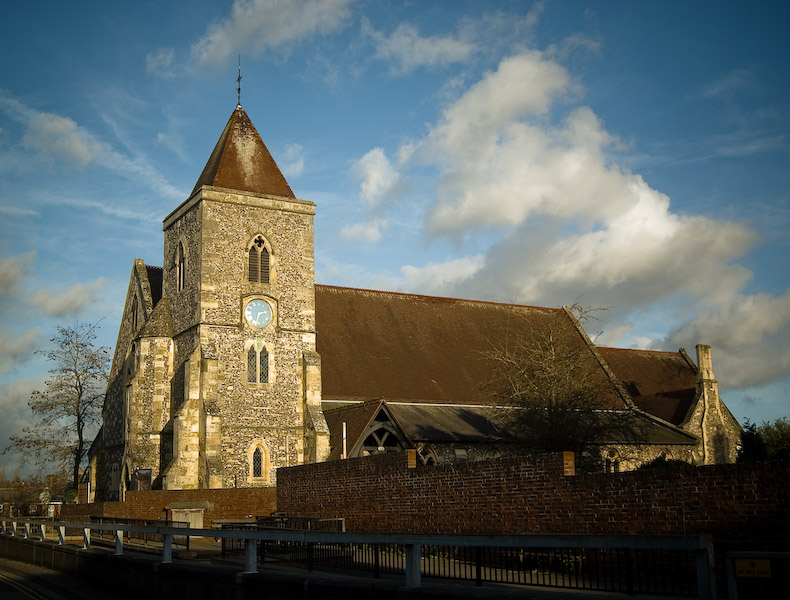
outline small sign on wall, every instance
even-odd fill
[[[575,456],[574,452],[567,452],[563,452],[563,472],[564,476],[575,476]]]
[[[736,577],[754,577],[771,578],[771,561],[768,559],[736,559],[735,562]]]

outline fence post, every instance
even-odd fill
[[[700,538],[704,546],[696,551],[697,578],[698,588],[698,596],[700,600],[716,600],[716,588],[714,568],[714,556],[711,535],[702,535]]]
[[[419,544],[407,544],[405,548],[406,550],[406,567],[405,571],[406,581],[406,587],[421,587],[421,548]]]
[[[628,546],[624,551],[626,574],[626,592],[628,596],[634,595],[634,578],[632,558],[632,549]]]
[[[475,546],[475,570],[476,586],[482,586],[482,548],[479,546]]]
[[[115,530],[115,555],[118,556],[123,555],[123,530]]]
[[[26,539],[31,537],[31,527],[29,522],[25,522],[24,525],[24,538],[26,538]]]
[[[163,544],[162,563],[167,564],[172,563],[172,550],[173,534],[169,534],[165,533],[163,540]]]
[[[58,529],[58,534],[59,544],[61,545],[65,544],[65,526],[59,526]]]
[[[245,573],[257,573],[257,541],[252,539],[245,539]]]
[[[16,521],[12,521],[12,535],[16,536],[18,532],[18,524]]]
[[[90,529],[89,527],[85,527],[84,529],[83,527],[83,548],[87,549],[90,547],[91,539],[91,534]]]
[[[380,543],[373,543],[374,553],[374,576],[377,580],[381,575],[380,566]]]
[[[46,541],[46,537],[45,526],[42,522],[40,525],[40,540],[42,541]]]
[[[307,566],[308,572],[313,572],[314,565],[313,556],[313,542],[307,542],[306,551],[306,556]]]

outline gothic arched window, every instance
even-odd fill
[[[259,234],[253,242],[248,252],[248,281],[256,283],[270,283],[270,252],[263,237]]]
[[[260,383],[269,383],[269,354],[265,346],[259,342],[250,346],[247,351],[247,382],[255,384]]]
[[[265,482],[269,481],[269,473],[271,465],[268,449],[265,440],[259,439],[253,441],[248,451],[248,482]]]

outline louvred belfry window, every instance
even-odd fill
[[[270,279],[270,254],[261,235],[257,236],[248,252],[248,281],[258,283],[269,283]]]

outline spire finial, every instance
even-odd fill
[[[238,61],[238,65],[237,88],[237,106],[241,106],[240,100],[241,86],[241,81],[242,79],[240,67],[240,56],[239,54]]]

